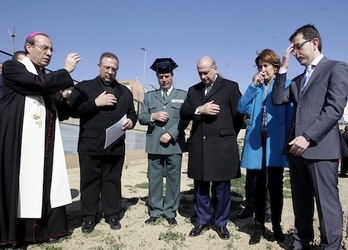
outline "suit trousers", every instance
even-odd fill
[[[341,161],[340,174],[341,177],[347,177],[348,171],[348,157],[342,157]]]
[[[230,180],[222,181],[212,181],[211,189],[212,197],[210,200],[210,181],[206,181],[194,180],[195,200],[195,214],[197,218],[197,224],[203,225],[210,224],[212,219],[217,227],[221,227],[226,226],[228,222],[231,203]],[[211,199],[214,205],[214,216],[212,216],[210,204]]]
[[[99,209],[101,204],[103,213],[103,217],[107,220],[113,218],[117,218],[118,214],[121,209],[121,178],[123,165],[125,157],[124,155],[88,155],[79,153],[80,169],[80,181],[81,203],[81,215],[84,221],[97,221],[101,218]]]
[[[253,201],[254,185],[255,187],[254,182],[253,171],[249,169],[246,169],[246,173],[245,188],[245,208],[244,208],[246,212],[253,212],[254,210],[253,205]]]
[[[244,210],[247,212],[253,213],[254,212],[253,203],[254,190],[256,185],[255,180],[256,182],[256,179],[254,175],[254,170],[248,169],[246,169],[245,191],[245,206]],[[268,186],[267,185],[266,198],[265,213],[266,215],[270,215],[271,214],[270,201],[270,195]]]
[[[342,209],[339,197],[338,184],[338,160],[312,160],[289,155],[290,171],[293,206],[295,218],[294,239],[294,246],[300,248],[307,245],[313,240],[314,234],[313,226],[314,206],[314,199],[315,197],[320,226],[321,244],[324,249],[341,249],[343,221],[342,214]]]
[[[271,211],[271,216],[273,229],[279,229],[281,220],[283,205],[283,176],[284,168],[277,166],[270,166],[266,167],[266,138],[262,138],[262,166],[261,170],[249,170],[249,174],[253,175],[254,181],[253,180],[254,187],[253,200],[253,204],[255,215],[255,224],[264,225],[265,221],[265,209],[267,197],[267,191],[269,191],[269,199]]]
[[[178,209],[180,200],[180,189],[182,154],[163,155],[155,154],[148,154],[148,169],[149,191],[149,197],[148,199],[150,214],[151,217],[158,217],[162,215],[167,218],[172,218],[176,216],[176,210]],[[163,188],[164,170],[165,172],[166,186],[165,193],[165,197],[163,197]]]
[[[253,185],[254,185],[253,192],[253,204],[255,215],[255,223],[262,225],[265,223],[265,214],[269,213],[267,205],[266,205],[269,198],[269,204],[271,216],[272,224],[273,228],[276,227],[280,227],[283,205],[283,179],[284,167],[264,167],[260,170],[249,170],[248,174],[254,178]]]

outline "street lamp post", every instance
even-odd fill
[[[143,76],[143,84],[145,90],[146,88],[145,78],[146,76],[146,59],[147,49],[142,47],[140,49],[144,51],[144,61]]]

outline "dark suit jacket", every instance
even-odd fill
[[[106,90],[104,85],[99,76],[92,80],[84,81],[76,85],[73,92],[69,103],[71,108],[72,116],[80,118],[80,128],[78,146],[78,152],[81,153],[91,155],[121,155],[125,154],[125,135],[121,137],[105,149],[104,149],[106,129],[116,123],[126,114],[128,118],[132,120],[134,126],[138,120],[135,111],[133,101],[133,96],[130,90],[126,86],[119,84],[116,80],[113,92],[117,99],[117,104],[113,106],[103,107],[97,107],[94,100],[104,91]]]
[[[237,83],[218,77],[208,95],[204,96],[205,85],[201,82],[189,88],[187,98],[181,109],[181,114],[184,119],[193,121],[191,132],[188,145],[189,156],[188,171],[188,176],[196,180],[213,181],[220,181],[227,180],[238,177],[240,172],[239,165],[239,154],[237,142],[237,135],[241,127],[243,120],[243,116],[237,112],[237,105],[241,95],[239,88]],[[195,108],[213,100],[220,106],[220,113],[216,116],[199,115],[195,114]]]
[[[0,74],[0,102],[1,104],[2,94],[2,84],[3,86],[2,74]]]
[[[337,159],[341,157],[339,130],[337,124],[338,120],[342,117],[347,101],[348,91],[348,67],[346,63],[342,62],[329,60],[324,56],[320,61],[313,72],[311,77],[301,95],[301,81],[304,75],[303,73],[293,79],[289,88],[285,88],[286,74],[278,74],[275,81],[272,94],[273,100],[275,104],[280,104],[293,101],[294,107],[293,128],[289,140],[290,141],[297,136],[303,135],[304,133],[310,137],[312,141],[310,145],[302,155],[306,159]]]

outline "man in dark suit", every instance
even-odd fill
[[[297,29],[290,38],[291,45],[287,49],[283,57],[283,64],[276,78],[276,82],[273,89],[273,100],[277,105],[292,101],[294,105],[293,128],[288,143],[287,148],[289,159],[292,195],[295,219],[294,238],[293,249],[309,249],[309,244],[313,241],[314,233],[313,226],[314,202],[315,198],[320,224],[321,244],[324,249],[341,249],[342,231],[342,211],[338,189],[338,160],[341,156],[340,141],[340,133],[337,123],[342,116],[347,102],[348,90],[348,67],[346,63],[327,59],[321,52],[322,44],[320,34],[314,26],[309,24]],[[300,64],[306,67],[306,72],[293,79],[289,88],[285,88],[286,73],[289,66],[289,53],[292,53]]]
[[[2,86],[3,82],[2,79],[2,63],[0,63],[0,102],[1,104],[2,92]]]
[[[146,137],[146,153],[148,153],[148,165],[149,195],[148,200],[150,213],[150,217],[144,223],[150,223],[155,222],[162,214],[170,225],[177,225],[176,217],[176,211],[179,207],[180,195],[180,188],[182,153],[185,149],[185,124],[180,118],[180,109],[186,98],[186,91],[174,88],[173,83],[173,71],[178,65],[170,58],[157,58],[150,68],[155,71],[157,76],[160,89],[148,92],[145,94],[139,119],[140,124],[148,126]],[[166,174],[166,181],[165,198],[163,195],[163,182],[164,170]]]
[[[348,157],[343,155],[342,156],[341,160],[340,173],[340,177],[348,177]],[[345,130],[340,133],[342,133],[342,137],[344,142],[347,146],[348,148],[348,125],[346,125],[344,129]]]
[[[106,129],[113,125],[126,115],[126,119],[123,124],[122,130],[128,130],[133,128],[136,123],[137,119],[133,103],[133,96],[131,92],[127,87],[122,85],[115,79],[119,66],[119,59],[112,53],[106,52],[101,55],[98,65],[99,76],[94,79],[82,82],[76,85],[71,97],[70,104],[73,116],[80,118],[80,128],[78,146],[80,169],[81,214],[83,219],[82,232],[89,233],[93,231],[96,224],[100,220],[99,209],[100,200],[102,205],[104,220],[110,224],[110,228],[114,230],[120,229],[121,225],[119,221],[118,214],[121,208],[121,179],[122,169],[125,157],[125,134],[118,138],[108,146],[106,144]]]
[[[203,230],[209,229],[211,220],[214,220],[215,229],[221,239],[227,239],[231,236],[226,226],[228,221],[231,201],[230,184],[230,180],[240,176],[238,145],[237,144],[237,135],[243,123],[243,116],[237,112],[237,104],[241,96],[237,83],[223,78],[217,74],[217,66],[214,59],[208,56],[204,56],[197,62],[197,69],[201,82],[189,88],[187,98],[181,109],[181,114],[183,118],[193,121],[191,132],[188,145],[189,156],[188,169],[188,177],[194,179],[195,203],[195,214],[197,218],[197,222],[195,226],[188,235],[192,237],[200,235]],[[214,216],[211,215],[210,208],[210,182],[212,182],[211,192],[214,203]]]

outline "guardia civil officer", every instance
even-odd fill
[[[180,119],[180,109],[186,98],[186,91],[174,88],[173,83],[173,71],[178,65],[170,58],[157,58],[150,68],[155,71],[158,79],[159,89],[145,93],[141,111],[138,117],[140,124],[148,126],[146,137],[146,153],[148,153],[148,169],[149,191],[148,203],[150,216],[145,222],[146,224],[156,222],[162,215],[170,225],[177,225],[176,216],[176,211],[179,207],[180,193],[180,180],[181,172],[182,154],[185,149],[185,135],[184,130],[187,125],[184,121]],[[163,187],[164,171],[166,180],[165,196],[163,196]]]

